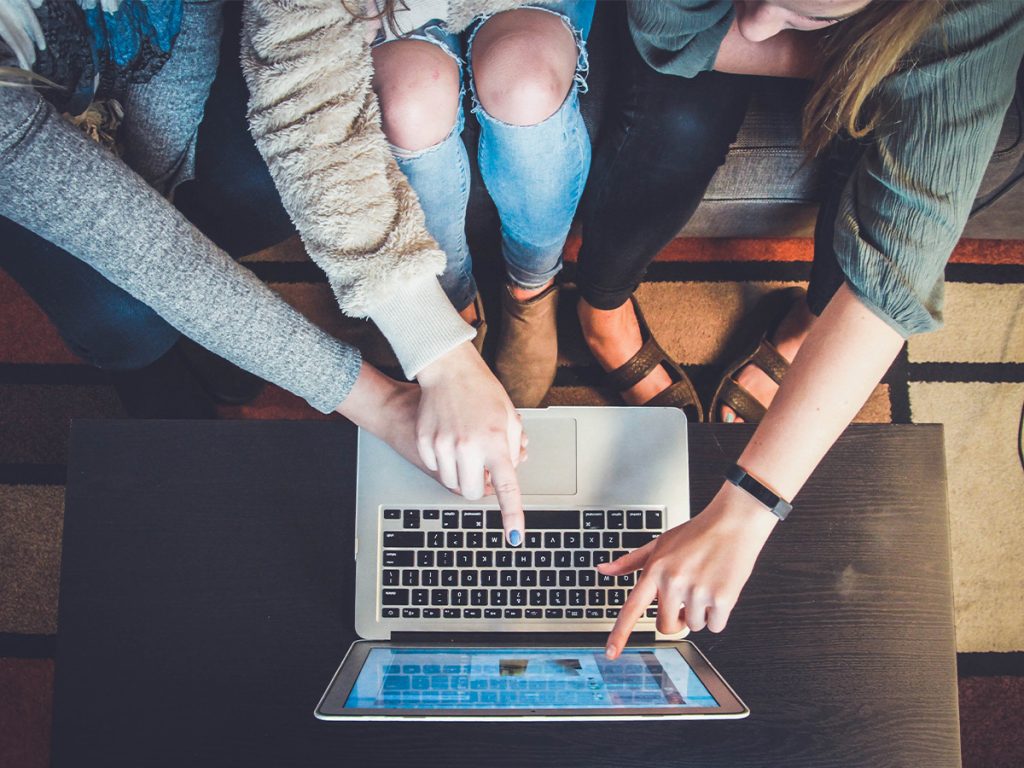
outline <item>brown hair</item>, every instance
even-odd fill
[[[875,128],[880,117],[871,107],[870,98],[876,87],[888,76],[900,68],[914,66],[903,59],[942,13],[946,0],[873,0],[870,4],[853,16],[835,25],[824,40],[821,51],[823,58],[821,72],[804,109],[802,126],[804,147],[813,156],[819,154],[842,130],[856,138],[862,138]]]
[[[356,0],[357,4],[362,6],[362,10],[354,10],[350,4],[351,0],[341,0],[343,7],[357,19],[365,21],[373,21],[382,20],[389,28],[394,29],[396,25],[395,12],[400,9],[408,10],[405,0],[382,0],[378,3],[374,0]],[[375,13],[370,13],[365,7],[379,5],[379,10]]]

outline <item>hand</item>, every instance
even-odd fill
[[[423,464],[437,474],[443,485],[471,500],[479,499],[485,492],[488,478],[501,508],[506,538],[515,547],[523,540],[524,519],[520,491],[515,469],[525,448],[525,441],[520,418],[504,390],[470,343],[465,342],[424,368],[417,377],[422,390],[417,421],[417,445]]]
[[[644,569],[624,605],[607,642],[606,654],[613,659],[620,653],[636,623],[657,596],[658,602],[657,630],[665,634],[675,634],[683,629],[684,623],[691,631],[699,631],[706,626],[713,632],[722,632],[752,570],[757,557],[778,519],[742,490],[727,482],[705,510],[693,519],[666,532],[657,539],[618,559],[598,566],[601,574],[618,575]]]

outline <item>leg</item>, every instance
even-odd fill
[[[469,163],[461,137],[461,74],[457,60],[439,45],[419,39],[390,41],[373,49],[374,85],[381,106],[383,127],[397,161],[419,198],[428,230],[446,254],[448,262],[440,282],[453,304],[470,323],[476,320],[474,302],[477,293],[465,231],[465,219],[470,180]]]
[[[746,112],[749,79],[709,71],[691,79],[660,74],[649,68],[636,52],[627,33],[620,44],[625,82],[617,89],[622,99],[614,108],[597,154],[582,209],[583,237],[577,280],[582,295],[578,310],[583,331],[592,352],[605,369],[612,370],[627,362],[641,347],[640,330],[629,299],[654,256],[674,237],[697,208],[714,173],[722,163]],[[672,380],[661,367],[623,394],[628,402],[641,404],[668,387]]]

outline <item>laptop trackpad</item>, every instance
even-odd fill
[[[529,458],[517,469],[522,491],[525,495],[573,495],[577,493],[577,435],[576,420],[572,418],[531,418],[526,417],[523,423],[529,438],[528,452]]]

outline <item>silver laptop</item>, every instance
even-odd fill
[[[636,626],[633,639],[645,646],[629,648],[616,663],[603,659],[603,642],[636,580],[635,574],[613,577],[599,574],[594,567],[634,549],[690,518],[686,418],[681,410],[666,408],[558,407],[521,411],[529,439],[529,460],[518,468],[526,522],[524,543],[515,549],[505,542],[500,511],[493,496],[474,503],[450,492],[405,461],[386,444],[362,430],[359,435],[356,506],[356,631],[365,641],[355,643],[315,711],[320,719],[350,719],[354,717],[477,718],[693,716],[742,717],[748,710],[690,642],[661,645],[655,642],[655,605]],[[648,698],[630,698],[637,679],[650,688]],[[536,684],[551,695],[535,707]]]

